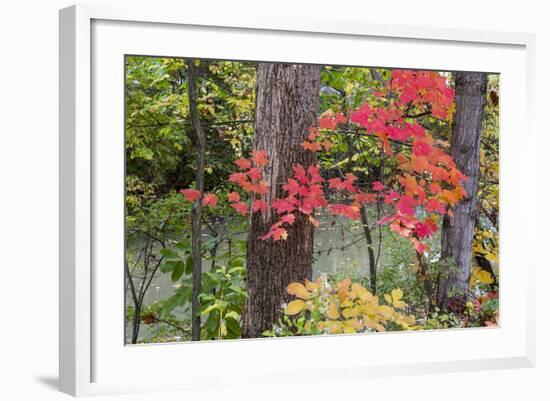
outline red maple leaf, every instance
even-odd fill
[[[295,221],[295,215],[291,213],[290,213],[281,217],[280,221],[287,224],[292,225]]]
[[[227,199],[231,202],[239,202],[240,200],[240,194],[236,192],[232,192],[227,195]]]
[[[241,170],[245,170],[250,168],[251,166],[251,161],[247,159],[244,158],[240,158],[240,159],[234,161],[234,162]]]
[[[293,204],[286,199],[275,199],[272,203],[273,208],[276,210],[278,214],[282,214],[287,212],[291,212],[295,210],[295,208]]]
[[[254,150],[252,159],[256,166],[260,166],[261,167],[266,166],[269,162],[266,151],[262,150]]]
[[[446,209],[444,205],[436,199],[432,198],[429,198],[427,202],[425,207],[428,212],[436,212],[440,214],[444,214],[446,213]]]
[[[415,140],[413,144],[413,154],[416,156],[426,156],[430,155],[432,149],[431,145],[426,142],[418,140]]]
[[[247,215],[248,213],[248,205],[242,202],[238,202],[231,205],[231,207],[235,209],[239,214],[243,215]]]
[[[360,218],[359,207],[355,205],[337,204],[332,204],[329,208],[329,212],[332,214],[337,215],[341,215],[351,219],[356,219]]]
[[[305,184],[309,182],[309,179],[307,178],[306,171],[302,165],[298,164],[296,164],[293,168],[294,172],[294,176],[300,183]]]
[[[259,168],[257,167],[252,167],[247,173],[251,180],[256,181],[260,179],[262,175],[262,174]]]
[[[396,207],[401,214],[406,215],[414,215],[414,209],[417,205],[417,201],[411,196],[409,195],[405,195],[400,198],[400,200],[396,203]]]
[[[232,173],[229,177],[229,181],[232,182],[233,182],[241,186],[248,182],[248,177],[246,173]]]
[[[187,200],[191,202],[194,202],[199,199],[200,195],[200,191],[199,191],[195,189],[182,189],[184,190],[180,190],[180,192],[184,197]]]
[[[257,199],[253,201],[252,208],[253,212],[264,211],[265,211],[268,209],[268,205],[265,201],[258,199]]]
[[[354,200],[359,203],[366,203],[375,202],[377,197],[376,194],[364,193],[358,193],[357,195],[356,193]]]
[[[297,194],[300,189],[300,185],[295,179],[291,178],[289,178],[286,183],[282,186],[285,191],[287,191],[290,196]]]
[[[302,145],[304,149],[309,151],[316,152],[320,151],[322,148],[320,143],[314,142],[304,141],[302,144]]]
[[[202,200],[202,206],[211,206],[212,208],[216,207],[218,199],[216,195],[214,194],[205,194]]]

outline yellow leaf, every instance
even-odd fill
[[[400,289],[396,289],[392,290],[391,295],[393,301],[392,303],[394,307],[399,308],[403,308],[407,305],[401,300],[403,296],[403,291]]]
[[[346,320],[344,323],[345,326],[352,328],[356,331],[359,330],[361,330],[363,327],[362,323],[359,320],[355,319],[349,319],[351,320]]]
[[[289,315],[295,315],[299,313],[303,310],[305,306],[305,302],[301,300],[295,300],[293,301],[292,301],[287,305],[286,312]]]
[[[375,325],[375,329],[379,332],[385,332],[385,327],[379,323]]]
[[[479,281],[486,284],[491,284],[493,283],[493,279],[490,273],[484,270],[480,269],[478,276]]]
[[[386,301],[387,302],[390,304],[394,303],[393,302],[392,297],[388,294],[384,294],[384,298]]]
[[[379,322],[374,319],[372,319],[369,317],[365,315],[363,319],[363,321],[366,327],[377,331],[380,332],[381,332],[385,331],[385,328]]]
[[[401,300],[403,296],[403,292],[402,290],[398,288],[391,291],[391,295],[394,301],[396,301]]]
[[[325,324],[327,329],[330,334],[335,334],[342,333],[342,323],[339,321],[326,321]]]
[[[406,322],[410,325],[412,325],[416,324],[416,318],[415,316],[411,314],[412,315],[408,315],[404,318],[406,318]]]
[[[315,283],[310,281],[306,279],[305,282],[305,286],[307,290],[312,291],[313,291],[320,288],[321,286],[320,280],[317,280]]]
[[[362,302],[364,302],[372,298],[372,294],[366,289],[362,286],[360,284],[354,283],[351,288],[359,298]]]
[[[304,299],[308,299],[310,294],[306,287],[300,283],[295,282],[288,285],[287,290],[287,291],[290,295],[294,295],[298,298]]]
[[[353,306],[355,304],[352,301],[348,300],[347,300],[343,302],[339,302],[341,303],[339,304],[341,308],[349,308]]]
[[[491,284],[494,282],[493,278],[490,273],[484,270],[479,267],[475,267],[471,274],[470,281],[470,286],[473,287],[478,281],[485,284]]]
[[[403,301],[399,300],[400,301],[395,301],[393,302],[393,306],[396,308],[400,308],[400,309],[405,307],[406,305],[407,304]]]
[[[340,316],[337,305],[334,303],[332,304],[331,304],[326,314],[327,317],[334,320],[339,318]]]
[[[357,310],[354,308],[347,308],[342,311],[342,316],[343,316],[348,319],[357,315]]]
[[[342,304],[346,302],[347,298],[349,293],[348,293],[347,289],[343,288],[340,288],[337,293],[338,298],[340,302]]]
[[[347,321],[343,323],[342,330],[344,333],[351,334],[356,333],[356,332],[355,328],[351,325],[347,323]]]
[[[391,319],[394,313],[394,310],[390,307],[386,305],[380,305],[378,309],[379,314],[386,319]]]
[[[339,287],[345,289],[347,291],[351,283],[351,279],[347,278],[344,278],[340,283]]]

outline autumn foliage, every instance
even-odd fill
[[[327,281],[325,277],[319,276],[315,282],[307,280],[303,283],[291,283],[287,288],[287,292],[295,298],[284,307],[284,314],[292,319],[282,319],[273,329],[263,334],[270,336],[294,335],[331,334],[373,332],[384,332],[389,325],[396,326],[403,330],[414,329],[416,321],[414,316],[405,313],[406,304],[402,299],[404,292],[400,289],[394,289],[381,300],[360,284],[352,281],[348,278],[332,284]]]
[[[311,127],[302,146],[307,152],[330,152],[332,148],[331,134],[344,126],[353,126],[363,135],[375,136],[379,141],[382,156],[395,165],[397,172],[384,182],[376,180],[367,188],[358,186],[356,176],[352,173],[346,173],[341,177],[323,178],[319,165],[302,166],[298,164],[293,167],[293,174],[282,186],[285,196],[274,200],[268,205],[263,196],[269,189],[267,183],[263,178],[263,170],[269,163],[266,151],[256,150],[250,159],[242,158],[234,161],[239,170],[230,175],[229,181],[237,185],[241,191],[228,193],[227,199],[236,212],[243,215],[266,212],[270,207],[280,218],[261,239],[268,240],[286,240],[288,236],[287,228],[294,223],[298,213],[308,216],[309,222],[316,226],[320,223],[314,218],[316,211],[325,210],[334,215],[340,215],[350,219],[359,219],[362,205],[372,203],[381,203],[393,206],[393,212],[383,217],[376,223],[388,225],[391,230],[410,240],[418,253],[429,250],[425,240],[437,232],[439,219],[446,214],[452,215],[452,207],[465,196],[465,192],[461,184],[467,178],[457,168],[452,158],[447,152],[445,143],[434,139],[428,130],[417,121],[418,116],[430,115],[435,118],[448,120],[452,118],[454,90],[448,86],[447,79],[437,72],[425,71],[393,70],[391,78],[384,89],[375,93],[382,106],[365,103],[351,114],[349,120],[342,114],[328,110],[321,115],[317,127]],[[196,190],[186,189],[181,192],[190,201],[195,202],[200,196]],[[202,204],[214,207],[218,201],[215,195],[208,194],[202,198]],[[329,194],[338,194],[338,202],[331,202]]]

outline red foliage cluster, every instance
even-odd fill
[[[199,190],[188,188],[190,189],[185,189],[179,191],[184,197],[187,201],[194,202],[200,198],[201,194]],[[202,200],[202,206],[216,207],[218,199],[215,194],[208,193],[203,195]]]
[[[398,98],[396,102],[398,107],[422,106],[429,105],[432,116],[442,119],[448,119],[452,111],[452,107],[454,99],[454,89],[449,87],[445,77],[434,71],[406,70],[393,70],[390,85],[390,90],[396,93]]]
[[[438,146],[431,135],[414,118],[412,112],[420,110],[417,114],[430,114],[434,117],[445,118],[451,117],[454,97],[454,90],[448,86],[445,77],[436,72],[421,71],[393,70],[388,89],[379,95],[393,99],[384,107],[371,107],[367,103],[351,115],[351,121],[364,128],[368,134],[377,136],[381,142],[385,153],[396,162],[401,173],[397,180],[399,187],[383,191],[385,202],[395,204],[396,210],[394,214],[384,217],[378,224],[390,223],[390,228],[401,235],[410,239],[418,252],[426,251],[426,247],[420,240],[428,237],[437,231],[437,215],[452,214],[451,207],[464,197],[465,191],[460,184],[467,178],[457,168],[450,155]],[[391,147],[391,141],[412,144],[410,153],[405,152],[395,155]],[[420,207],[432,215],[422,220],[416,217],[416,210]],[[378,184],[375,190],[383,190]]]
[[[266,202],[259,198],[269,190],[267,182],[263,179],[263,175],[261,168],[266,166],[269,162],[266,151],[254,151],[251,160],[243,158],[236,160],[235,163],[242,172],[237,172],[230,175],[229,181],[235,183],[244,191],[250,194],[252,211],[255,212],[267,210],[268,206]],[[246,215],[249,213],[250,206],[242,200],[241,202],[240,194],[236,192],[230,192],[227,197],[232,208],[239,214]]]
[[[324,208],[328,206],[328,202],[325,198],[324,193],[323,184],[325,180],[320,176],[320,166],[312,165],[306,169],[299,164],[293,167],[293,177],[289,178],[283,186],[286,196],[283,198],[277,198],[272,202],[272,206],[280,217],[279,221],[272,226],[267,234],[261,238],[265,240],[271,238],[275,240],[280,239],[286,239],[287,233],[285,226],[294,224],[295,218],[295,213],[299,212],[305,215],[309,216],[309,220],[313,225],[318,225],[317,221],[312,217],[313,212],[319,208]]]
[[[393,213],[380,219],[379,224],[388,224],[391,230],[411,240],[417,252],[423,253],[428,247],[421,241],[436,233],[438,216],[452,213],[451,208],[466,195],[461,185],[466,178],[457,168],[451,157],[423,126],[416,121],[417,115],[429,115],[442,119],[450,118],[453,109],[454,91],[448,85],[445,77],[436,72],[424,71],[393,70],[391,79],[385,89],[377,93],[381,100],[386,100],[384,107],[365,104],[351,114],[349,123],[343,114],[327,111],[319,117],[319,128],[311,127],[307,140],[302,143],[303,149],[314,152],[331,151],[330,133],[342,124],[353,123],[365,130],[365,135],[375,135],[380,141],[384,154],[398,166],[399,175],[385,182],[375,181],[370,185],[373,192],[365,192],[356,186],[357,177],[350,172],[342,178],[332,178],[326,181],[321,177],[319,165],[293,166],[293,174],[282,187],[286,196],[274,200],[269,206],[262,197],[269,189],[262,177],[262,168],[269,163],[266,152],[262,150],[254,152],[251,159],[242,158],[234,162],[240,169],[228,178],[250,196],[250,202],[243,202],[238,192],[229,193],[227,197],[232,207],[239,213],[245,215],[251,212],[266,212],[271,206],[280,218],[261,239],[285,240],[288,235],[286,228],[295,222],[297,212],[306,215],[313,225],[319,224],[313,217],[315,210],[323,208],[335,215],[341,215],[351,219],[360,219],[360,206],[365,203],[382,202],[396,206]],[[326,191],[337,192],[344,201],[330,204],[325,196]],[[181,190],[186,199],[193,201],[199,198],[196,189]],[[203,197],[203,205],[215,206],[217,201],[214,194]],[[391,143],[402,144],[400,153],[395,154]],[[418,210],[427,211],[428,217],[418,218]]]

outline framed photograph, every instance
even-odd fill
[[[535,366],[534,297],[532,246],[522,230],[537,220],[528,189],[535,186],[532,124],[534,78],[534,36],[526,34],[377,25],[367,23],[284,19],[224,20],[149,9],[75,6],[60,11],[60,389],[74,396],[149,391],[188,390],[239,385],[243,378],[268,385],[281,380],[361,379],[391,374],[446,372]]]

